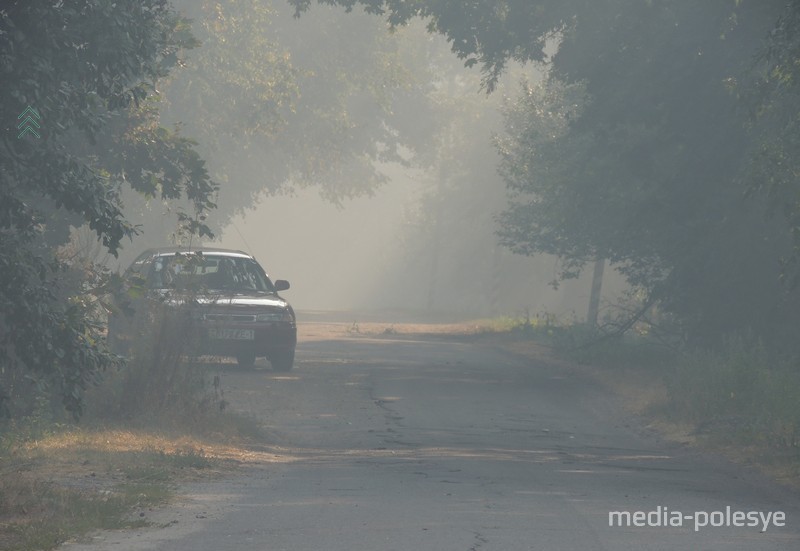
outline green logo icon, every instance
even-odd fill
[[[17,136],[19,140],[28,132],[32,133],[37,138],[41,138],[34,128],[39,129],[42,127],[38,124],[37,120],[41,120],[41,118],[37,111],[30,106],[28,106],[17,118],[22,121],[17,125],[17,129],[22,131]]]

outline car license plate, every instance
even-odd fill
[[[212,339],[239,340],[254,340],[254,330],[250,329],[240,329],[218,328],[209,329],[209,337]]]

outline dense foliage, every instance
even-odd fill
[[[86,244],[89,229],[110,254],[132,258],[143,246],[210,236],[224,227],[233,215],[256,204],[263,194],[286,192],[295,187],[316,186],[324,197],[335,202],[372,191],[386,179],[377,166],[386,162],[403,162],[415,145],[424,148],[421,128],[408,124],[408,112],[418,113],[430,87],[419,86],[397,57],[398,38],[391,36],[383,23],[362,14],[362,19],[330,12],[299,26],[285,2],[160,0],[109,2],[79,0],[68,2],[12,2],[0,9],[0,61],[4,84],[0,98],[5,135],[0,152],[0,229],[3,233],[0,280],[0,396],[4,405],[17,397],[17,412],[30,410],[34,386],[49,396],[62,397],[69,410],[79,412],[81,392],[118,359],[104,351],[101,297],[119,280],[80,258],[86,254],[74,250],[75,227]],[[29,105],[41,116],[41,139],[28,134],[17,140],[16,117]]]
[[[454,51],[469,64],[482,63],[486,86],[490,89],[510,59],[545,63],[549,72],[545,83],[524,83],[519,98],[507,109],[507,133],[499,138],[503,174],[510,192],[510,207],[500,216],[500,238],[508,248],[523,254],[553,253],[565,259],[563,277],[572,277],[594,258],[608,258],[641,293],[644,308],[655,303],[674,315],[684,336],[710,343],[729,333],[752,331],[781,345],[794,346],[800,325],[797,256],[800,217],[797,128],[798,2],[731,0],[701,2],[616,0],[476,1],[466,5],[446,0],[320,0],[349,8],[359,5],[399,26],[416,16],[426,18],[430,30],[446,35]],[[294,0],[298,13],[309,9],[309,0]]]
[[[383,22],[362,13],[349,15],[330,8],[297,21],[285,0],[209,1],[173,0],[172,5],[191,22],[191,29],[201,46],[185,54],[181,68],[160,83],[160,120],[179,123],[184,134],[193,137],[213,179],[222,185],[216,208],[207,223],[219,234],[236,214],[253,208],[265,197],[313,186],[326,200],[338,204],[347,199],[371,193],[387,180],[380,164],[403,163],[414,149],[425,145],[420,126],[409,124],[425,108],[428,87],[397,53],[403,37],[390,34]],[[137,217],[144,227],[143,237],[136,241],[139,250],[144,240],[153,245],[161,244],[170,230],[159,225],[162,209],[152,208],[137,197],[126,195],[126,214]]]
[[[794,345],[800,324],[800,160],[799,121],[800,2],[796,0],[711,0],[704,2],[616,0],[474,0],[320,0],[312,11],[311,0],[282,2],[129,0],[9,1],[0,6],[0,120],[4,130],[0,151],[0,406],[34,386],[61,397],[67,408],[79,412],[81,391],[117,359],[104,349],[96,298],[112,280],[63,254],[71,228],[86,225],[111,255],[146,224],[160,243],[167,233],[206,236],[263,195],[314,184],[332,202],[370,192],[384,180],[380,164],[416,161],[443,175],[431,203],[432,228],[439,227],[440,203],[459,201],[458,180],[478,179],[485,165],[464,163],[464,173],[447,172],[462,135],[480,133],[480,116],[469,122],[470,105],[448,106],[435,96],[447,79],[429,77],[436,62],[424,55],[412,63],[398,53],[402,32],[390,36],[378,14],[397,30],[413,18],[424,18],[430,32],[441,33],[464,64],[481,66],[484,90],[492,91],[512,60],[542,64],[547,78],[522,84],[520,94],[506,109],[506,131],[496,140],[511,205],[499,218],[502,243],[525,256],[549,252],[564,258],[564,278],[575,275],[596,258],[608,258],[644,296],[643,307],[656,303],[674,315],[683,334],[711,342],[726,334],[750,331],[782,345]],[[41,117],[40,137],[18,134],[18,116],[29,106]],[[312,32],[294,32],[291,12],[313,22]],[[223,207],[213,220],[206,215],[218,202]],[[228,185],[220,197],[215,180]],[[358,32],[361,41],[341,40]],[[164,118],[181,124],[166,129]]]
[[[112,3],[101,0],[76,0],[55,4],[45,1],[11,1],[0,7],[0,119],[5,130],[0,148],[0,380],[0,403],[7,411],[10,398],[30,397],[32,385],[49,395],[61,396],[67,409],[79,413],[81,392],[105,369],[119,361],[104,349],[93,297],[104,283],[58,254],[58,248],[69,240],[69,227],[87,224],[110,253],[115,254],[124,240],[138,231],[122,214],[121,192],[126,186],[164,201],[183,196],[190,201],[193,210],[179,214],[186,232],[207,233],[201,214],[212,206],[215,187],[189,140],[159,126],[147,101],[158,81],[176,64],[180,51],[195,44],[184,23],[164,0],[129,0]],[[29,106],[40,116],[40,138],[29,133],[18,138],[17,117]]]
[[[798,153],[800,149],[800,2],[792,0],[785,3],[784,9],[770,33],[765,48],[760,51],[757,58],[762,68],[752,81],[745,97],[754,119],[754,133],[758,138],[750,167],[745,176],[745,181],[752,193],[766,198],[771,214],[782,216],[787,224],[793,243],[793,252],[783,259],[784,266],[783,281],[792,288],[797,288],[800,283],[800,157]]]
[[[794,330],[797,297],[780,285],[781,259],[790,249],[786,228],[766,215],[761,196],[747,196],[742,180],[758,137],[748,130],[750,119],[737,97],[769,25],[761,7],[735,10],[725,3],[677,6],[664,3],[622,11],[613,21],[598,15],[564,36],[546,92],[527,89],[521,101],[508,112],[509,139],[503,144],[505,178],[514,195],[512,205],[501,220],[503,242],[519,252],[549,251],[564,256],[575,271],[595,257],[607,258],[619,267],[631,283],[646,290],[649,298],[680,317],[683,329],[696,339],[749,329],[773,335]],[[562,129],[542,137],[542,124],[551,123],[556,113]],[[588,62],[586,50],[623,52]],[[572,91],[572,96],[560,97],[559,81],[564,91]],[[601,34],[604,28],[616,28],[615,33]]]

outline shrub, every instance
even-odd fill
[[[675,417],[697,424],[700,429],[782,446],[797,447],[800,443],[800,377],[793,362],[775,357],[760,340],[746,336],[737,336],[726,339],[717,349],[695,349],[681,356],[667,378],[667,382],[672,413]]]
[[[212,380],[197,360],[198,339],[191,315],[191,308],[166,300],[161,303],[149,305],[137,314],[131,327],[133,336],[129,360],[126,366],[106,376],[101,384],[87,395],[87,412],[94,420],[139,421],[147,423],[157,422],[161,426],[172,424],[188,428],[202,421],[225,407],[218,376]]]

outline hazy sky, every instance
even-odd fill
[[[253,210],[235,219],[234,226],[227,227],[217,244],[246,251],[254,255],[273,279],[288,279],[293,287],[283,294],[299,310],[340,310],[382,308],[417,310],[426,308],[428,273],[399,274],[409,282],[405,288],[389,284],[388,271],[404,271],[400,247],[402,234],[409,229],[404,224],[406,209],[413,209],[420,196],[422,184],[402,172],[397,172],[389,183],[377,191],[375,196],[346,201],[341,208],[324,201],[313,189],[301,191],[293,196],[267,197]],[[563,283],[556,291],[547,284],[555,277],[555,259],[540,257],[533,259],[504,252],[502,256],[503,268],[499,281],[501,287],[500,314],[523,315],[526,309],[533,315],[547,311],[562,316],[584,316],[588,303],[590,284],[587,277]],[[487,301],[476,297],[476,311],[466,311],[461,303],[440,300],[436,309],[471,315],[489,314]],[[618,294],[624,286],[608,269],[603,294],[608,297]],[[446,263],[449,250],[445,248],[442,254]]]
[[[391,183],[379,189],[373,198],[365,197],[346,201],[341,208],[323,200],[314,189],[301,190],[296,195],[267,197],[254,210],[236,218],[233,225],[226,228],[219,242],[223,246],[247,251],[254,255],[273,279],[288,279],[293,287],[285,294],[299,309],[345,309],[365,306],[364,299],[374,291],[376,275],[388,268],[402,226],[404,207],[412,205],[418,194],[419,184],[399,173]]]

